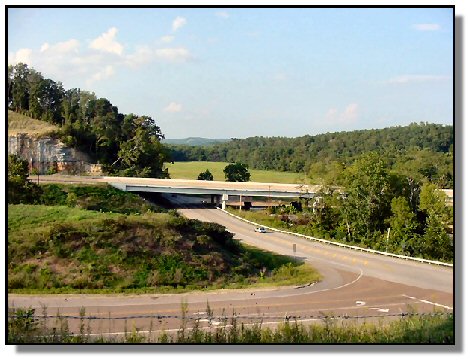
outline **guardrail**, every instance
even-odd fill
[[[453,264],[437,261],[411,257],[403,255],[394,254],[365,248],[360,247],[327,240],[314,237],[302,234],[292,232],[269,227],[264,225],[253,222],[231,213],[225,210],[217,208],[227,214],[240,220],[251,224],[258,227],[263,227],[272,231],[278,232],[320,242],[326,244],[350,249],[358,251],[371,253],[380,255],[408,260],[436,265],[440,266],[451,267],[453,268]]]

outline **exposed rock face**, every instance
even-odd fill
[[[15,154],[28,161],[29,165],[30,171],[35,170],[40,174],[45,174],[49,172],[59,172],[72,174],[101,173],[101,166],[94,164],[90,164],[90,160],[87,155],[74,149],[65,146],[61,141],[47,136],[35,138],[20,133],[14,136],[9,136],[8,141],[8,154]]]

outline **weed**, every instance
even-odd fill
[[[29,343],[113,343],[117,342],[134,343],[154,342],[159,343],[240,343],[247,344],[270,343],[281,343],[296,344],[309,343],[322,344],[326,343],[343,344],[386,344],[390,343],[407,344],[453,344],[455,340],[453,328],[454,324],[453,314],[440,313],[436,312],[431,314],[405,316],[397,320],[385,323],[380,321],[373,323],[356,323],[352,322],[340,323],[331,316],[324,317],[324,322],[311,325],[304,325],[296,321],[286,321],[280,324],[274,329],[263,326],[262,320],[254,324],[247,325],[243,323],[239,324],[235,315],[230,319],[225,319],[222,325],[202,329],[196,321],[190,330],[188,326],[188,304],[182,301],[181,308],[181,326],[177,333],[173,336],[163,330],[152,337],[153,322],[150,323],[149,331],[143,332],[134,326],[129,333],[126,320],[124,327],[124,338],[100,335],[96,336],[91,336],[90,326],[85,327],[84,319],[86,310],[80,309],[80,329],[77,335],[70,332],[67,321],[58,314],[54,325],[51,329],[44,319],[42,323],[38,322],[34,309],[9,309],[8,326],[8,344]],[[213,313],[208,303],[206,311],[209,319],[213,319]]]

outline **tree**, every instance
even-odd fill
[[[450,214],[449,210],[446,206],[445,201],[445,194],[441,191],[435,185],[431,183],[427,183],[421,187],[420,200],[420,210],[425,211],[428,215],[433,215],[439,218],[444,222],[448,222],[449,220]]]
[[[155,124],[154,120],[145,116],[134,119],[135,133],[132,138],[120,144],[120,149],[118,153],[118,160],[115,161],[117,167],[122,175],[127,176],[149,177],[160,178],[165,178],[169,177],[167,169],[163,170],[164,162],[169,162],[169,151],[162,145],[160,141],[163,137],[158,126]]]
[[[385,230],[385,224],[384,220],[390,216],[390,205],[393,195],[390,182],[390,176],[383,160],[377,153],[367,153],[355,161],[354,164],[347,168],[345,172],[345,180],[347,197],[344,203],[343,210],[344,219],[350,229],[350,235],[354,241],[360,241],[370,246],[377,235]]]
[[[13,93],[14,73],[14,68],[12,65],[8,65],[8,91],[7,89],[8,102],[7,104],[8,108],[12,108],[13,100]]]
[[[64,91],[64,95],[62,101],[62,116],[64,119],[66,125],[70,125],[75,122],[81,119],[80,112],[80,98],[81,96],[79,88],[75,88]]]
[[[95,114],[95,106],[97,98],[93,92],[84,91],[80,91],[80,98],[79,102],[80,106],[79,114],[80,112],[80,119],[85,123],[90,125],[91,121]]]
[[[115,158],[118,150],[118,143],[120,136],[121,129],[118,120],[118,109],[114,106],[106,98],[100,98],[94,102],[94,115],[90,122],[91,124],[91,128],[96,137],[95,146],[95,153],[98,154],[102,162],[109,162],[109,159]]]
[[[64,90],[62,84],[59,82],[57,83],[50,79],[46,79],[38,72],[33,69],[30,69],[28,78],[29,88],[29,112],[31,117],[52,123],[63,125],[62,108],[62,99],[64,95]]]
[[[426,212],[426,227],[421,246],[423,250],[423,255],[436,259],[447,260],[451,260],[453,255],[453,242],[447,233],[446,229],[452,223],[452,215],[450,210],[445,203],[445,196],[433,183],[429,183],[422,186],[420,198],[420,210]]]
[[[416,230],[418,227],[416,216],[413,212],[405,197],[400,197],[396,198],[393,198],[391,204],[392,216],[389,220],[390,226],[390,236],[386,245],[386,251],[398,253],[403,253],[414,256],[415,251],[417,252],[415,241],[417,237]]]
[[[41,88],[44,81],[44,77],[38,72],[32,69],[31,69],[28,76],[29,92],[30,96],[29,97],[29,102],[28,106],[29,110],[29,115],[33,118],[37,119],[41,119],[44,111],[43,107],[41,105],[41,101],[44,96],[43,92]]]
[[[233,163],[226,166],[223,171],[225,175],[226,181],[231,182],[246,182],[250,180],[250,172],[249,174],[247,165],[237,162],[238,163]]]
[[[28,78],[30,72],[27,65],[22,63],[19,63],[13,67],[13,75],[12,92],[11,96],[12,100],[12,108],[17,112],[25,113],[29,108],[29,95],[30,97],[29,88]]]
[[[429,149],[422,149],[422,150],[414,148],[408,151],[397,158],[393,167],[396,172],[407,176],[408,178],[412,178],[421,182],[432,182],[437,184],[441,187],[449,188],[453,186],[453,155],[449,153],[439,152],[433,151]]]
[[[8,155],[8,203],[34,203],[39,197],[40,193],[40,189],[38,185],[31,183],[28,179],[29,172],[28,169],[28,162],[15,155]]]
[[[426,230],[423,238],[422,251],[425,257],[440,260],[448,261],[452,260],[453,256],[453,240],[449,236],[445,230],[443,224],[438,217],[434,215],[429,215],[426,221]]]
[[[197,180],[200,180],[213,181],[213,175],[207,168],[205,172],[201,172],[198,176]]]
[[[16,155],[8,155],[8,179],[14,181],[22,182],[26,182],[29,175],[28,162]]]
[[[318,235],[324,237],[327,233],[330,237],[338,226],[339,214],[337,199],[333,189],[331,187],[323,186],[317,193],[313,205],[313,214],[311,217],[311,225],[316,229],[320,231]]]
[[[344,165],[337,161],[327,161],[322,160],[312,163],[310,166],[308,174],[309,177],[314,183],[328,185],[341,185],[342,183],[344,169]]]

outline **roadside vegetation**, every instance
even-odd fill
[[[262,321],[251,324],[245,324],[237,318],[226,318],[221,325],[204,328],[196,321],[190,325],[187,318],[183,313],[180,328],[176,333],[170,333],[150,322],[149,331],[143,332],[131,327],[123,329],[123,336],[101,334],[90,335],[90,320],[86,320],[85,308],[80,310],[81,319],[78,333],[71,333],[67,320],[58,316],[52,326],[43,318],[37,318],[34,309],[16,309],[10,308],[8,322],[8,344],[35,343],[73,344],[78,343],[120,343],[227,344],[265,344],[274,343],[297,344],[408,344],[455,344],[453,314],[437,313],[403,316],[397,320],[387,321],[380,317],[376,323],[365,323],[359,320],[336,319],[325,316],[323,322],[309,325],[293,320],[281,323],[275,328],[264,327]]]

